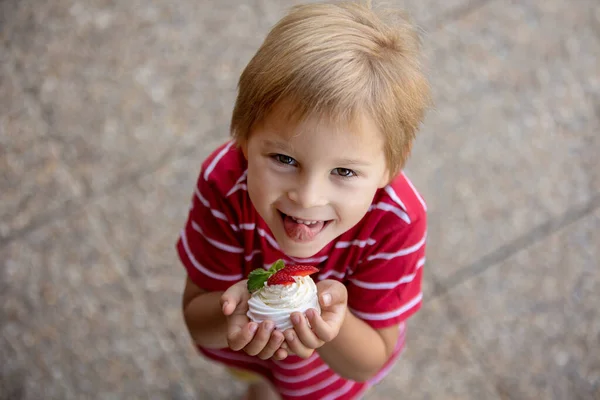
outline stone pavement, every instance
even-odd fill
[[[184,329],[179,306],[183,275],[174,251],[174,242],[183,223],[199,165],[211,149],[225,139],[238,75],[270,27],[294,1],[260,0],[111,1],[107,0],[1,0],[0,13],[0,399],[236,399],[243,390],[221,370],[195,355]],[[388,379],[366,397],[372,399],[600,399],[600,3],[596,0],[407,0],[390,2],[405,6],[422,28],[436,104],[421,134],[407,171],[429,203],[430,225],[424,308],[412,321],[407,349]]]

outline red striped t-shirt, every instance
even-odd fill
[[[348,291],[348,306],[351,312],[375,329],[400,324],[400,335],[393,355],[377,376],[368,382],[353,382],[340,377],[321,360],[316,352],[306,361],[293,355],[282,361],[265,360],[228,349],[198,349],[207,357],[225,364],[259,373],[271,381],[284,399],[353,399],[385,375],[403,348],[405,332],[405,320],[420,308],[422,300],[421,284],[423,266],[425,261],[426,223],[426,205],[407,177],[402,172],[387,186],[377,191],[367,213],[358,224],[338,237],[312,257],[302,259],[290,257],[282,253],[267,225],[255,210],[248,195],[246,183],[247,163],[241,151],[231,142],[227,142],[212,153],[203,163],[194,194],[187,222],[177,243],[177,250],[190,279],[198,286],[208,291],[220,291],[247,277],[250,271],[257,268],[267,268],[280,258],[289,263],[314,265],[321,271],[312,277],[317,282],[324,279],[335,279],[344,283]]]

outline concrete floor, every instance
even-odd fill
[[[226,138],[238,74],[286,7],[299,1],[255,0],[112,1],[108,0],[2,0],[0,10],[0,399],[232,399],[240,397],[243,387],[231,382],[223,370],[196,356],[184,329],[179,306],[183,275],[173,247],[183,223],[199,165],[208,152]],[[430,224],[424,309],[412,319],[407,348],[399,365],[366,399],[600,399],[600,3],[596,0],[425,0],[393,1],[407,8],[421,27],[437,106],[428,116],[407,171],[428,202]]]

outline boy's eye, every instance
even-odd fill
[[[272,157],[281,164],[290,165],[294,165],[296,164],[296,160],[294,158],[281,154],[277,154]]]
[[[334,174],[338,175],[342,177],[347,178],[353,177],[357,175],[353,170],[345,168],[337,168],[333,170]]]

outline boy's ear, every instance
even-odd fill
[[[248,160],[248,144],[247,140],[245,141],[239,145],[246,160]]]
[[[388,168],[386,168],[384,172],[378,185],[378,186],[379,189],[383,188],[389,184],[391,180],[391,176],[390,172]]]

